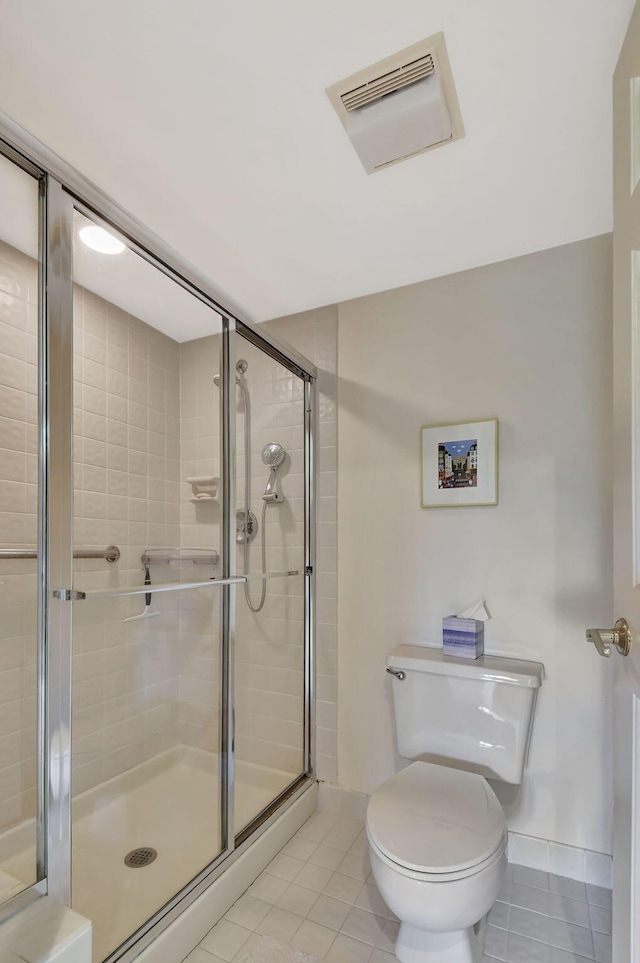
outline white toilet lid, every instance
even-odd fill
[[[495,793],[482,776],[423,762],[415,762],[388,780],[372,794],[367,811],[367,826],[372,842],[390,859],[408,868],[427,873],[448,873],[474,866],[495,852],[502,841],[505,831],[505,816]]]

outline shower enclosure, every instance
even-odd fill
[[[130,959],[213,879],[313,782],[314,429],[315,368],[263,328],[253,328],[220,304],[214,292],[118,207],[6,121],[0,143],[0,766],[0,917],[45,891],[93,920],[94,960]]]

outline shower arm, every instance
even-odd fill
[[[279,466],[279,465],[271,468],[267,485],[264,493],[262,497],[265,502],[283,502],[285,498],[275,490],[275,484]]]

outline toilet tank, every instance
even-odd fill
[[[387,666],[393,673],[392,686],[398,751],[404,758],[445,764],[512,784],[520,784],[526,759],[537,692],[543,680],[544,668],[539,663],[489,656],[471,660],[445,656],[441,649],[418,646],[400,646],[387,657]],[[396,672],[406,674],[402,680]]]

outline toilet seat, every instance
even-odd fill
[[[403,875],[418,879],[434,878],[441,881],[473,875],[502,856],[506,842],[506,820],[499,802],[490,786],[482,776],[423,762],[415,762],[389,779],[372,794],[367,811],[367,832],[370,842],[382,860]]]
[[[496,862],[501,859],[506,850],[507,844],[507,833],[506,828],[504,835],[496,850],[481,862],[457,871],[435,873],[411,869],[391,859],[376,846],[368,832],[368,839],[371,850],[381,861],[399,875],[420,882],[446,882],[463,879],[473,876],[492,866]]]

